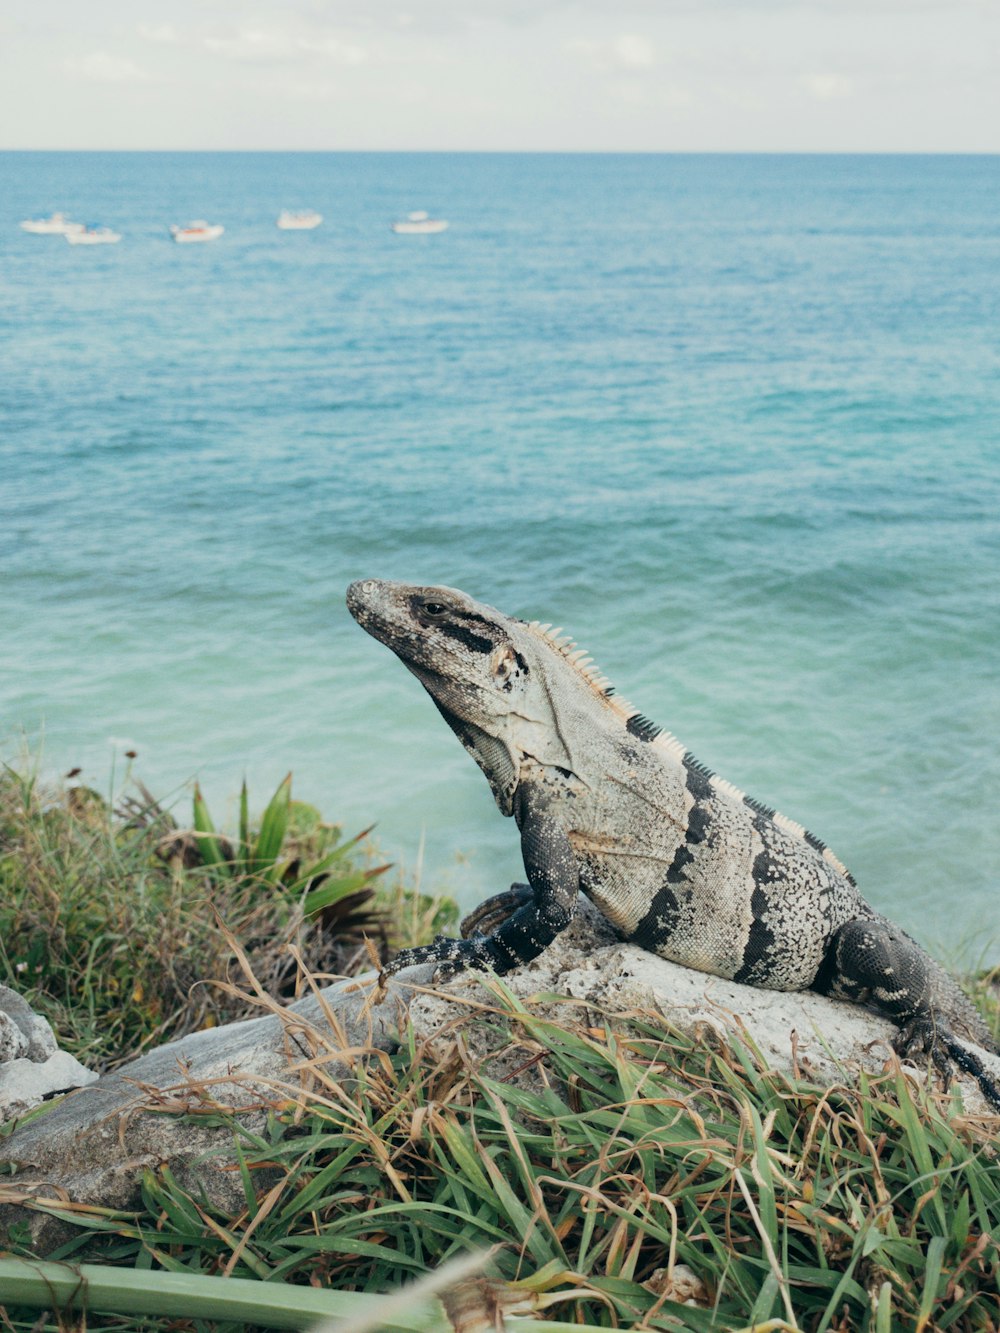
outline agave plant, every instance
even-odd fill
[[[247,786],[244,779],[241,789],[238,837],[235,842],[218,834],[199,786],[195,785],[193,803],[193,834],[202,862],[214,874],[233,882],[269,884],[301,899],[305,915],[327,914],[339,904],[360,896],[365,902],[371,896],[371,882],[389,868],[388,864],[361,868],[350,865],[349,855],[371,831],[371,826],[349,840],[340,842],[338,829],[322,822],[318,810],[291,799],[291,772],[281,782],[264,811],[258,831],[251,829]]]

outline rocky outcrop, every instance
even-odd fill
[[[23,998],[7,986],[0,984],[0,1124],[19,1117],[48,1098],[94,1082],[99,1077],[68,1053],[59,1049],[52,1029],[47,1020],[34,1012]]]
[[[72,1200],[128,1209],[138,1201],[143,1172],[169,1162],[177,1180],[222,1207],[236,1206],[243,1192],[237,1174],[226,1168],[232,1159],[232,1133],[211,1119],[220,1106],[237,1110],[249,1127],[260,1127],[273,1103],[295,1097],[305,1078],[298,1067],[314,1053],[343,1052],[327,1064],[329,1076],[348,1083],[358,1059],[370,1051],[395,1047],[412,987],[400,980],[378,1006],[369,1006],[375,974],[365,978],[341,982],[283,1008],[269,1004],[264,1016],[194,1033],[155,1049],[73,1094],[0,1141],[0,1249],[10,1224],[28,1221],[37,1253],[45,1253],[64,1236],[64,1229],[49,1215],[22,1207],[27,1202]],[[430,981],[431,966],[411,972],[410,982]]]
[[[496,996],[485,996],[479,980],[468,974],[446,984],[430,985],[432,968],[428,965],[402,972],[379,998],[375,974],[335,984],[282,1009],[273,1006],[262,1017],[196,1033],[153,1051],[71,1096],[0,1143],[0,1158],[14,1174],[0,1178],[0,1242],[7,1224],[29,1220],[40,1252],[59,1237],[51,1218],[20,1206],[30,1199],[67,1199],[123,1209],[136,1204],[143,1171],[169,1161],[173,1175],[223,1207],[238,1206],[243,1194],[239,1174],[225,1168],[232,1159],[232,1135],[208,1114],[221,1105],[237,1109],[252,1127],[277,1100],[294,1099],[310,1078],[310,1061],[321,1055],[325,1076],[349,1086],[358,1062],[373,1050],[392,1050],[407,1019],[421,1040],[448,1040],[450,1030],[486,997],[495,1011]],[[854,1007],[811,994],[787,994],[750,988],[679,967],[617,940],[601,917],[585,908],[571,927],[533,963],[504,978],[504,986],[537,1011],[572,1020],[566,1002],[583,1013],[625,1014],[638,1010],[660,1012],[671,1025],[695,1034],[738,1034],[752,1042],[767,1067],[827,1082],[853,1079],[861,1068],[876,1073],[892,1058],[892,1026]],[[497,1048],[495,1021],[487,1017],[463,1025],[463,1041],[473,1059],[490,1057]],[[963,1099],[970,1112],[987,1111],[974,1083],[962,1082]],[[983,1063],[1000,1075],[1000,1058],[982,1054]]]

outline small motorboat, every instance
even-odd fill
[[[210,224],[203,220],[196,220],[185,226],[174,225],[170,226],[170,232],[176,243],[191,243],[209,241],[216,239],[224,233],[224,226],[220,224]]]
[[[277,220],[277,228],[285,230],[310,230],[319,226],[323,219],[321,214],[314,210],[305,210],[297,212],[289,210],[282,210]]]
[[[449,225],[448,220],[431,218],[426,211],[415,211],[408,214],[406,219],[401,220],[391,223],[391,230],[397,234],[435,234],[445,231]]]
[[[66,241],[74,245],[85,244],[89,245],[118,243],[121,239],[121,234],[106,226],[87,225],[77,230],[64,233]]]
[[[29,233],[43,235],[67,235],[84,231],[84,224],[71,221],[63,212],[54,212],[51,216],[44,218],[23,220],[20,224],[21,228]]]

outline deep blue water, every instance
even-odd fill
[[[450,886],[467,904],[519,874],[516,833],[414,679],[346,616],[343,588],[362,574],[452,584],[511,612],[567,626],[632,700],[727,777],[812,827],[851,866],[870,899],[934,947],[1000,945],[1000,158],[13,153],[0,156],[0,573],[0,730],[8,757],[44,727],[46,771],[82,766],[86,780],[108,787],[112,754],[135,745],[139,776],[161,793],[198,774],[225,818],[245,771],[258,808],[289,767],[298,793],[353,830],[377,818],[382,846],[412,869],[424,836],[424,884]],[[121,230],[120,246],[83,248],[21,232],[18,221],[57,208]],[[388,220],[418,206],[451,219],[449,232],[430,238],[393,237]],[[210,246],[176,247],[166,228],[195,216],[226,224],[225,236]],[[307,205],[326,214],[315,233],[279,233],[277,210]]]

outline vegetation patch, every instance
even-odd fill
[[[300,979],[290,945],[315,974],[347,974],[370,965],[368,940],[384,958],[391,949],[421,940],[455,919],[451,903],[407,894],[401,882],[390,882],[368,841],[368,830],[348,840],[313,807],[292,799],[290,776],[280,785],[259,821],[251,821],[245,785],[241,796],[239,827],[231,836],[218,833],[196,786],[189,825],[184,827],[139,783],[111,802],[85,786],[43,787],[31,771],[0,770],[0,978],[50,1021],[62,1046],[91,1068],[105,1071],[149,1048],[201,1028],[245,1017],[247,1005],[214,982],[226,978],[234,957],[230,936],[238,941],[262,987],[275,998],[294,999]]]
[[[712,1048],[670,1031],[650,1015],[630,1015],[625,1032],[595,1014],[545,1019],[494,982],[495,1006],[472,1013],[431,1044],[407,1046],[358,1064],[359,1084],[348,1092],[327,1076],[323,1050],[311,1064],[305,1089],[275,1101],[265,1133],[252,1135],[229,1118],[246,1202],[237,1214],[224,1216],[173,1180],[168,1168],[146,1177],[141,1215],[95,1217],[71,1212],[81,1233],[55,1257],[183,1273],[214,1274],[362,1293],[383,1293],[473,1250],[489,1250],[491,1307],[593,1326],[662,1329],[995,1330],[1000,1262],[1000,1181],[989,1122],[967,1119],[896,1074],[829,1089],[762,1071],[751,1047]],[[487,1018],[495,1035],[495,1059],[469,1058],[464,1026]],[[87,1327],[147,1327],[91,1321]]]
[[[405,1034],[397,1051],[358,1057],[349,1089],[329,1074],[335,1041],[305,1061],[296,1081],[275,1089],[264,1129],[251,1131],[227,1110],[196,1097],[174,1114],[212,1118],[231,1134],[233,1171],[242,1184],[242,1204],[225,1214],[163,1168],[144,1177],[142,1210],[126,1214],[64,1204],[74,1237],[47,1259],[82,1269],[98,1296],[87,1313],[52,1313],[46,1294],[0,1305],[0,1328],[16,1333],[59,1329],[222,1330],[254,1327],[234,1312],[245,1282],[263,1284],[277,1327],[307,1327],[316,1310],[295,1322],[296,1293],[379,1297],[480,1253],[473,1276],[456,1277],[424,1324],[413,1299],[368,1327],[492,1327],[507,1314],[552,1327],[894,1333],[996,1333],[1000,1324],[1000,1183],[994,1117],[974,1118],[934,1089],[916,1089],[899,1071],[829,1088],[769,1071],[750,1044],[709,1045],[674,1032],[651,1013],[612,1018],[550,994],[522,1003],[494,979],[461,1017],[427,1043]],[[269,816],[287,815],[278,853],[270,855],[268,814],[224,840],[196,807],[189,830],[177,829],[146,796],[116,812],[86,795],[39,796],[31,782],[9,774],[0,788],[0,958],[8,980],[45,1014],[59,1003],[82,1058],[178,1034],[203,1022],[262,1010],[319,982],[313,959],[330,945],[329,930],[302,905],[331,878],[369,895],[377,883],[363,851],[277,793]],[[211,909],[218,908],[259,985],[194,986],[192,1001],[176,975],[162,1009],[151,1011],[143,996],[163,992],[162,968],[182,960],[195,980],[224,977],[235,949]],[[422,933],[441,925],[440,905],[424,899],[396,910]],[[75,964],[72,940],[101,938],[87,963]],[[33,1263],[25,1228],[11,1251]],[[0,1200],[16,1198],[16,1181],[7,1178]],[[370,896],[360,905],[367,914],[386,906]],[[363,942],[338,940],[363,960]],[[147,1303],[123,1306],[125,1288]],[[102,1042],[101,1025],[114,1026],[114,1042]]]

